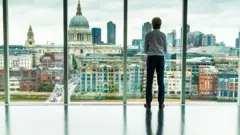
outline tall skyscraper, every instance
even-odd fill
[[[238,34],[238,41],[239,39],[238,43],[239,48],[240,46],[240,31]]]
[[[187,44],[193,46],[197,47],[202,46],[203,46],[204,33],[203,35],[203,33],[199,31],[194,31],[196,32],[192,32],[188,33],[187,40]]]
[[[171,33],[167,33],[167,40],[168,46],[172,46],[175,47],[176,45],[176,40],[177,34],[176,36],[176,31],[174,28]]]
[[[173,29],[172,31],[173,41],[172,41],[174,48],[176,45],[176,41],[175,43],[177,35],[176,30],[177,29]]]
[[[187,25],[187,35],[190,31],[190,25]],[[181,28],[181,40],[182,38],[182,26]]]
[[[152,26],[150,22],[145,22],[142,27],[142,39],[144,42],[146,34],[152,30]]]
[[[212,46],[216,44],[216,36],[212,34],[206,34],[203,39],[203,45],[206,46]]]
[[[100,44],[101,42],[101,28],[92,28],[92,43],[95,44]]]
[[[239,48],[239,42],[240,44],[239,40],[240,42],[239,38],[236,38],[236,41],[235,48]]]
[[[173,34],[171,33],[167,33],[167,42],[168,46],[173,46]]]
[[[111,21],[110,20],[107,24],[107,43],[110,44],[116,44],[116,25]]]

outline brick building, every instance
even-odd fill
[[[39,86],[38,88],[39,80],[39,75],[37,71],[37,69],[20,69],[20,74],[21,78],[20,85],[20,90],[29,91],[33,91],[38,92],[38,90]]]
[[[198,88],[200,96],[201,95],[208,96],[213,95],[217,95],[218,91],[217,90],[218,85],[217,82],[218,70],[213,66],[199,66],[199,83]]]

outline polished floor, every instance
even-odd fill
[[[120,105],[86,105],[56,106],[0,106],[0,135],[240,135],[240,108],[235,104],[203,104],[193,104],[184,106],[176,105],[167,105],[163,112],[158,110],[157,106],[153,106],[151,110],[146,110],[139,104],[135,104],[124,107]]]

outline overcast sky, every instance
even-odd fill
[[[49,41],[58,44],[63,44],[63,14],[63,4],[62,0],[9,0],[9,44],[15,44],[24,45],[27,37],[28,26],[31,24],[35,35],[36,44],[45,44]],[[189,0],[188,21],[188,25],[189,23],[192,31],[200,31],[206,34],[215,34],[216,36],[217,42],[224,41],[229,46],[235,46],[235,40],[240,30],[240,20],[239,16],[240,12],[240,0]],[[182,0],[129,0],[128,7],[129,14],[128,25],[128,44],[131,44],[131,40],[141,38],[141,34],[142,24],[147,21],[151,21],[152,17],[159,16],[163,19],[162,31],[166,33],[171,32],[173,28],[177,30],[177,37],[180,38],[180,30],[182,22]],[[98,27],[102,28],[102,40],[106,42],[106,23],[110,20],[117,24],[117,44],[122,44],[123,40],[123,0],[81,0],[82,10],[83,14],[88,20],[91,28],[94,27]],[[69,13],[68,11],[69,20],[76,14],[77,0],[69,0]],[[3,44],[2,7],[2,0],[0,0],[0,44]]]

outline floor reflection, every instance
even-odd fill
[[[152,126],[152,114],[151,109],[146,109],[146,114],[145,119],[146,117],[145,121],[146,127],[146,134],[149,135],[153,135]],[[161,108],[158,112],[158,122],[157,131],[156,135],[163,135],[164,118],[164,112]]]
[[[180,131],[181,129],[180,134],[181,135],[185,135],[185,107],[183,104],[181,107],[181,122],[180,120],[181,124]]]
[[[240,105],[238,105],[238,111],[237,118],[238,116],[237,121],[237,135],[240,135]]]
[[[10,135],[11,134],[10,123],[10,110],[9,106],[5,106],[5,133],[6,135]]]
[[[123,107],[123,135],[127,135],[127,107],[125,104]]]
[[[69,125],[68,118],[69,118],[68,115],[68,107],[66,104],[64,107],[64,135],[69,135],[69,131],[68,128],[69,130],[68,125]]]

